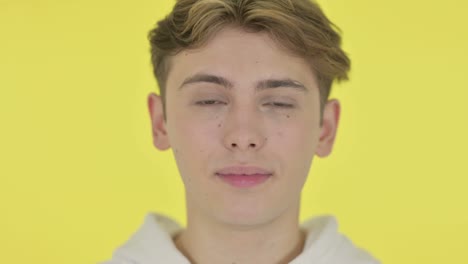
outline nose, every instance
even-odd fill
[[[238,107],[237,109],[233,109],[232,108],[225,121],[224,133],[224,143],[225,147],[233,151],[242,151],[257,150],[261,149],[267,139],[262,132],[262,120],[257,111],[249,110],[247,106],[242,108]]]

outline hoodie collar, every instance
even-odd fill
[[[127,242],[115,251],[114,257],[126,260],[136,264],[168,263],[181,264],[190,264],[189,260],[177,249],[172,239],[182,228],[180,224],[173,219],[158,213],[150,212],[145,217],[143,225],[135,232]],[[350,264],[359,263],[370,258],[365,252],[358,249],[344,236],[338,232],[338,224],[336,218],[331,215],[323,215],[311,218],[300,225],[302,229],[306,231],[306,239],[302,253],[292,260],[289,264],[304,264],[313,261],[317,263],[323,263],[320,261],[328,261],[325,263],[345,263],[343,262],[334,262],[343,259]],[[376,262],[364,262],[367,263],[378,263]]]

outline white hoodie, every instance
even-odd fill
[[[172,238],[175,234],[181,230],[181,226],[174,220],[164,215],[156,213],[148,213],[145,218],[143,225],[135,232],[127,242],[115,250],[111,260],[100,263],[103,264],[190,264],[189,260],[175,247]],[[338,226],[336,218],[330,215],[324,215],[309,219],[300,226],[306,230],[307,235],[304,247],[302,253],[288,264],[381,264],[378,260],[374,258],[364,250],[355,246],[348,238],[338,232]]]

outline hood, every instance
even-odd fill
[[[139,229],[132,235],[128,241],[114,251],[113,255],[111,260],[100,264],[154,264],[158,263],[183,264],[190,264],[186,257],[177,249],[172,240],[173,236],[182,229],[181,225],[171,218],[162,214],[151,212],[146,215],[143,223]],[[288,264],[304,264],[308,263],[321,264],[381,264],[378,260],[374,258],[366,251],[354,245],[352,241],[342,234],[338,232],[338,224],[336,218],[330,215],[322,215],[310,219],[301,224],[301,228],[307,231],[307,235],[303,252]]]

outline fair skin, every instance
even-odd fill
[[[202,47],[195,50],[186,50],[172,57],[166,85],[167,123],[163,117],[162,99],[152,92],[148,97],[148,106],[151,117],[154,145],[160,150],[172,149],[186,191],[187,227],[174,237],[176,247],[193,263],[247,264],[254,263],[288,263],[301,253],[306,235],[299,227],[300,194],[307,177],[314,156],[325,157],[330,155],[335,138],[340,112],[339,100],[329,100],[325,106],[322,126],[320,126],[319,93],[315,75],[306,61],[281,48],[265,33],[247,33],[242,30],[228,27],[223,29]],[[275,172],[265,183],[249,188],[236,188],[220,180],[214,173],[217,169],[233,165],[251,165],[270,169]],[[287,83],[273,89],[255,90],[259,82],[265,80],[290,80],[306,89],[301,89]],[[215,82],[208,78],[182,85],[187,78],[202,74],[221,77],[231,85]],[[292,108],[283,107],[275,103],[293,104]],[[205,101],[205,105],[199,105],[199,101]]]

